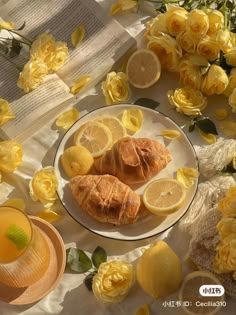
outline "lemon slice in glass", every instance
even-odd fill
[[[165,178],[167,179],[160,179],[152,181],[145,189],[143,195],[143,200],[144,204],[148,210],[157,215],[165,216],[170,214],[178,210],[181,206],[186,196],[185,188],[182,183],[181,183],[175,179],[171,179]]]
[[[83,125],[78,129],[74,135],[74,137],[73,141],[74,145],[78,145],[79,144],[87,148],[94,158],[98,157],[104,153],[110,146],[112,142],[112,136],[111,132],[108,127],[103,124],[99,122],[93,121],[89,121]]]
[[[146,88],[150,87],[156,83],[159,79],[161,74],[161,65],[159,59],[154,52],[148,49],[144,48],[145,49],[139,49],[134,52],[130,57],[127,63],[126,69],[126,73],[130,84],[137,88]]]
[[[205,271],[195,271],[190,273],[185,277],[179,292],[179,300],[181,301],[181,305],[187,314],[194,315],[212,315],[219,311],[221,305],[224,300],[224,295],[220,296],[203,296],[199,291],[200,287],[204,285],[221,285],[220,281],[216,277],[215,275],[209,272]]]

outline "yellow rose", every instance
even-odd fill
[[[161,34],[162,33],[168,33],[167,27],[166,24],[166,20],[167,14],[165,13],[160,13],[150,22],[149,29],[150,27],[149,34],[152,36],[157,36]]]
[[[221,273],[228,273],[234,271],[236,271],[236,233],[231,233],[230,235],[226,237],[217,245],[216,250],[216,255],[214,261],[214,268],[216,272]]]
[[[226,73],[220,66],[213,64],[212,64],[209,69],[207,73],[204,77],[203,83],[201,89],[203,93],[209,95],[218,94],[218,95],[223,93],[227,86],[229,81]]]
[[[109,105],[116,103],[124,102],[129,100],[131,96],[131,92],[129,86],[128,80],[126,74],[122,72],[117,72],[119,73],[113,72],[111,72],[107,74],[106,80],[102,82],[102,87],[103,95],[105,96],[106,104]]]
[[[111,7],[111,15],[113,15],[115,14],[121,10],[125,11],[134,8],[138,5],[138,0],[118,0],[118,2],[114,3]]]
[[[224,95],[229,96],[230,96],[230,93],[231,95],[233,91],[236,87],[236,67],[234,67],[233,69],[232,67],[230,74],[228,78],[229,80],[229,82],[224,92],[223,93]]]
[[[15,171],[18,166],[22,163],[23,153],[23,149],[21,145],[13,141],[2,141],[4,142],[0,142],[0,171],[7,172],[11,172]]]
[[[134,272],[133,268],[131,264],[125,261],[113,260],[103,263],[99,266],[98,273],[94,276],[92,285],[92,289],[95,296],[98,300],[104,303],[117,303],[122,301],[127,295],[134,282],[135,277],[134,276]]]
[[[203,75],[202,74],[201,67],[198,65],[194,64],[188,56],[182,60],[180,64],[179,69],[181,83],[185,86],[200,90],[199,89],[201,87]]]
[[[29,60],[25,65],[22,72],[20,74],[17,83],[18,87],[20,87],[26,93],[27,93],[36,88],[43,82],[45,78],[48,73],[48,68],[46,64],[40,59],[35,59],[37,60]]]
[[[59,42],[56,42],[55,47],[54,45],[53,55],[50,61],[47,65],[48,65],[49,70],[53,71],[54,72],[58,71],[65,63],[66,59],[68,58],[69,52],[66,43],[57,41]]]
[[[231,217],[236,217],[236,200],[235,196],[227,196],[218,201],[218,209],[224,216]]]
[[[188,18],[186,22],[186,31],[196,38],[200,38],[205,36],[209,28],[209,18],[207,14],[203,11],[202,10],[194,9],[189,13]]]
[[[53,168],[49,166],[41,169],[35,172],[32,179],[30,181],[29,185],[30,191],[30,195],[33,201],[37,201],[39,200],[44,206],[48,208],[52,206],[57,198],[57,195],[58,181]]]
[[[212,35],[216,33],[216,32],[224,27],[224,17],[222,13],[220,11],[216,10],[208,10],[207,13],[209,20],[209,28],[207,32],[208,35]]]
[[[1,28],[6,29],[14,29],[15,25],[15,23],[10,21],[6,22],[0,22],[0,31],[1,29]]]
[[[230,93],[229,100],[229,104],[232,108],[232,112],[236,113],[236,86],[231,94]]]
[[[218,223],[217,225],[217,229],[221,237],[222,238],[223,238],[231,234],[232,233],[236,233],[236,218],[223,217]]]
[[[183,113],[186,115],[190,115],[197,116],[201,115],[201,111],[206,107],[207,103],[207,98],[198,90],[192,89],[194,88],[184,87],[185,88],[180,88],[173,91],[173,90],[168,91],[167,95],[169,100],[170,104],[176,107],[176,111]]]
[[[197,45],[198,41],[198,39],[193,36],[189,33],[185,31],[179,33],[176,38],[177,42],[185,52],[190,53],[194,53],[196,50]]]
[[[231,49],[232,47],[232,45],[230,33],[228,29],[221,29],[217,31],[217,33],[213,36],[212,36],[215,40],[215,41],[219,48],[221,50],[225,53]]]
[[[230,49],[225,53],[225,57],[226,61],[227,64],[235,67],[236,65],[236,48],[234,45],[234,47]]]
[[[44,34],[40,34],[32,44],[30,50],[30,55],[32,59],[41,59],[47,64],[51,61],[54,49],[55,43],[55,41],[54,36],[48,33],[42,33]]]
[[[157,36],[153,36],[149,38],[149,41],[147,45],[147,48],[153,51],[158,57],[160,61],[162,68],[171,71],[178,71],[178,67],[180,62],[180,58],[182,57],[182,51],[181,47],[177,44],[177,42],[174,38],[167,34],[162,33],[161,35]]]
[[[208,36],[206,36],[200,40],[197,45],[197,53],[201,56],[205,57],[208,60],[214,60],[218,58],[220,53],[220,50],[216,43],[214,39]]]
[[[10,120],[16,118],[14,117],[16,116],[11,113],[9,104],[5,99],[1,99],[0,97],[0,126],[4,125],[6,123]]]
[[[172,5],[167,5],[167,9],[166,24],[168,31],[168,33],[172,35],[173,36],[175,36],[181,32],[185,30],[185,26],[187,18],[188,13],[185,9],[181,7],[177,7]]]

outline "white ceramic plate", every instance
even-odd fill
[[[71,216],[84,227],[93,232],[102,236],[114,239],[131,241],[147,238],[163,232],[172,226],[181,219],[188,209],[196,193],[198,181],[189,189],[186,199],[182,207],[176,212],[166,217],[156,216],[151,214],[133,224],[117,226],[98,222],[91,217],[78,206],[71,193],[68,185],[69,179],[64,172],[60,162],[60,158],[66,148],[72,145],[73,134],[81,125],[87,121],[98,117],[102,115],[111,115],[118,117],[122,114],[123,110],[131,107],[140,108],[143,112],[144,119],[142,129],[133,137],[145,137],[159,141],[169,149],[173,158],[166,168],[150,180],[161,178],[175,178],[176,174],[176,170],[180,167],[187,167],[198,168],[198,164],[195,152],[191,143],[187,137],[179,127],[168,117],[158,112],[148,108],[127,104],[121,104],[123,105],[108,106],[97,109],[84,116],[80,119],[66,132],[59,145],[55,156],[54,165],[56,174],[59,179],[58,195],[62,204]],[[167,140],[159,134],[162,129],[176,129],[181,133],[181,137],[174,140]],[[150,181],[135,190],[141,196],[145,188]]]

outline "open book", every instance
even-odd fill
[[[5,139],[17,139],[21,141],[34,132],[40,127],[41,122],[45,122],[46,117],[51,117],[70,104],[78,103],[78,98],[70,93],[70,87],[74,81],[78,79],[81,75],[89,75],[93,78],[89,85],[91,87],[98,83],[112,67],[135,43],[134,38],[129,35],[116,20],[111,17],[95,0],[39,0],[11,0],[0,8],[0,17],[7,21],[13,21],[18,26],[22,25],[25,21],[24,35],[32,39],[36,36],[44,32],[48,31],[59,41],[65,41],[69,47],[70,54],[64,66],[55,74],[48,75],[44,83],[36,89],[28,94],[24,94],[17,86],[17,80],[20,72],[9,62],[0,56],[0,98],[4,98],[11,103],[11,110],[17,117],[0,128],[0,138]],[[77,49],[72,46],[70,37],[75,28],[82,24],[84,25],[86,32],[85,37]],[[23,65],[28,59],[28,51],[23,51],[20,61]]]

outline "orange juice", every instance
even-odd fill
[[[25,213],[17,209],[5,206],[1,206],[0,209],[0,282],[13,287],[26,287],[38,281],[44,274],[47,270],[49,264],[50,252],[48,243],[45,237],[39,229],[35,226],[32,223]]]

